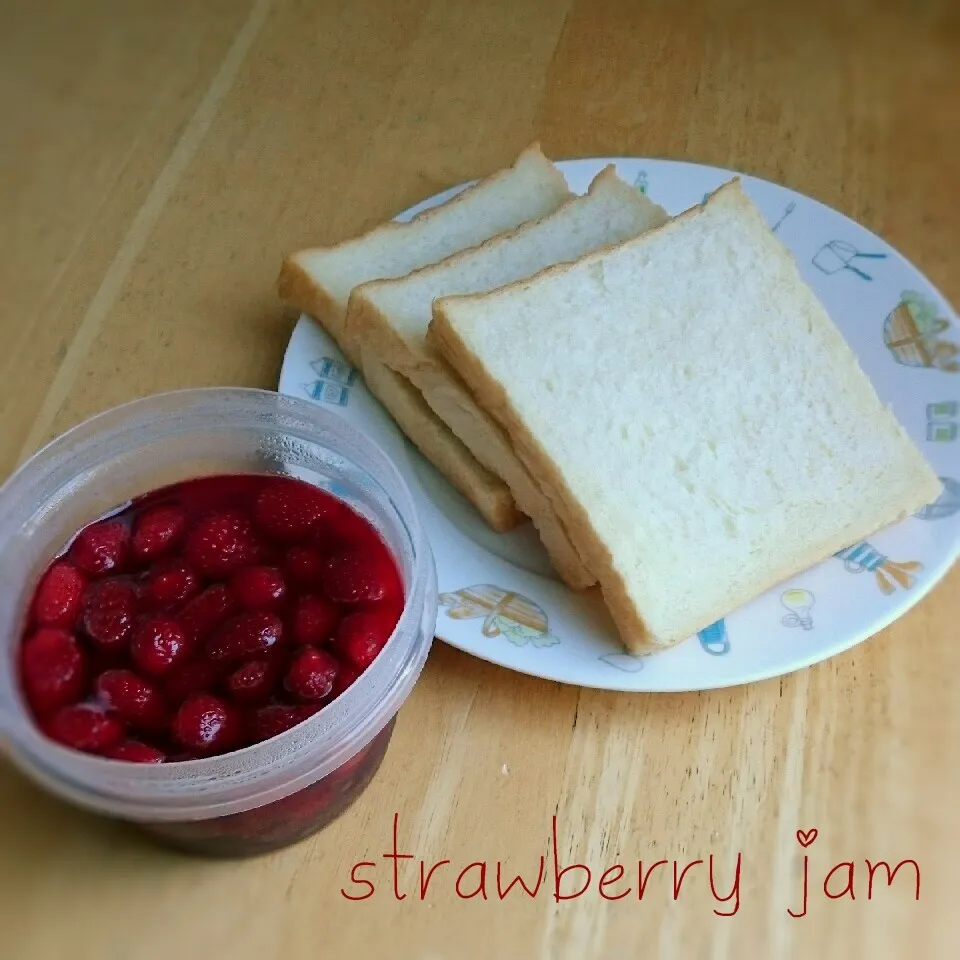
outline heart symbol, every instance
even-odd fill
[[[818,831],[815,827],[807,831],[797,829],[796,836],[798,841],[802,847],[807,848],[818,838]]]

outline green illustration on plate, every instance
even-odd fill
[[[950,322],[940,315],[937,305],[931,299],[916,291],[904,290],[898,304],[885,319],[883,335],[885,343],[897,362],[906,366],[935,369],[953,373],[960,370],[958,359],[960,348],[952,341],[941,337],[949,328]]]
[[[490,584],[482,584],[439,595],[439,604],[446,609],[447,617],[455,620],[476,619],[482,618],[481,633],[486,637],[502,636],[516,646],[548,647],[560,643],[560,639],[550,633],[547,616],[541,607],[522,595]]]
[[[955,401],[942,401],[938,403],[929,403],[926,408],[927,424],[926,440],[933,442],[951,442],[956,440],[958,436],[958,417],[960,417],[960,405]]]
[[[634,181],[634,186],[642,193],[647,194],[649,184],[648,180],[648,176],[645,170],[640,170],[637,175]]]

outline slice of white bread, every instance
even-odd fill
[[[342,334],[349,294],[355,286],[374,279],[398,277],[553,211],[573,196],[562,173],[543,155],[537,143],[523,150],[513,165],[484,178],[446,202],[422,212],[407,223],[390,221],[346,242],[331,246],[302,250],[285,258],[277,284],[280,298],[314,317],[338,343],[349,360],[359,366],[358,347]]]
[[[682,641],[784,580],[930,503],[941,493],[940,481],[872,386],[839,331],[736,180],[694,209],[637,239],[484,296],[444,299],[435,303],[430,338],[463,377],[479,402],[506,426],[522,459],[552,493],[564,522],[597,578],[626,647],[638,653]]]
[[[515,528],[524,518],[518,512],[512,496],[503,482],[479,464],[466,447],[448,429],[425,402],[421,393],[406,379],[375,360],[371,360],[364,351],[363,358],[363,379],[371,393],[390,413],[404,434],[465,498],[469,500],[494,530],[505,532]]]
[[[572,261],[590,251],[631,238],[668,220],[665,211],[618,177],[611,165],[597,176],[587,192],[545,217],[396,280],[370,282],[357,287],[350,296],[346,326],[351,335],[362,341],[365,349],[420,388],[427,402],[481,463],[507,482],[519,508],[533,520],[558,575],[575,590],[597,582],[570,539],[548,498],[516,455],[506,432],[478,406],[438,353],[426,341],[434,299],[448,295],[487,292],[531,275],[553,264]]]
[[[349,294],[354,284],[374,278],[399,276],[553,210],[573,196],[562,174],[534,144],[523,151],[512,166],[485,178],[454,197],[403,224],[392,222],[378,227],[361,236],[332,247],[304,250],[285,258],[278,281],[278,294],[288,310],[309,314],[332,337],[346,357],[361,371],[369,388],[419,450],[443,473],[453,486],[471,502],[493,529],[504,533],[524,521],[507,486],[479,464],[408,383],[381,370],[366,370],[360,345],[346,337],[344,323]]]

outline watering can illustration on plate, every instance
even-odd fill
[[[446,608],[447,617],[457,620],[482,618],[481,633],[486,637],[496,637],[502,635],[516,646],[525,646],[530,642],[536,647],[553,646],[561,641],[549,632],[547,615],[542,608],[521,594],[488,584],[482,584],[439,595],[439,604]]]
[[[725,620],[721,619],[698,632],[699,641],[704,651],[714,656],[726,655],[730,650],[730,643],[727,632]]]
[[[813,265],[824,274],[832,275],[844,270],[848,270],[866,281],[872,281],[872,277],[853,261],[870,260],[880,260],[888,258],[886,253],[873,253],[861,252],[853,245],[848,242],[840,240],[831,240],[819,249],[812,259]]]
[[[851,573],[858,574],[867,571],[874,572],[880,591],[887,596],[894,593],[897,585],[905,589],[911,588],[914,584],[917,574],[923,570],[923,565],[917,561],[895,562],[883,555],[867,542],[864,541],[836,553],[835,557],[843,561],[845,569]]]
[[[932,301],[913,291],[904,291],[900,302],[887,317],[884,324],[884,342],[898,363],[906,366],[937,369],[952,373],[960,370],[958,359],[960,348],[954,343],[939,336],[949,329],[950,324],[945,318],[938,316],[937,307]]]

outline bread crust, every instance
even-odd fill
[[[542,167],[541,172],[546,180],[550,180],[558,192],[564,192],[570,196],[574,196],[561,172],[543,153],[539,141],[534,141],[521,151],[511,166],[497,170],[474,182],[459,193],[442,203],[421,211],[408,221],[390,220],[380,224],[364,234],[323,249],[336,249],[358,241],[397,231],[409,229],[411,225],[423,226],[439,216],[446,215],[450,209],[454,209],[466,202],[479,190],[487,189],[509,175],[518,167],[527,162],[535,163]]]
[[[428,460],[432,462],[458,492],[473,505],[492,529],[503,534],[513,530],[527,519],[517,508],[509,489],[499,478],[484,468],[436,416],[424,401],[414,386],[385,366],[367,358],[364,367],[364,378],[369,391],[387,410],[407,437]]]
[[[356,367],[360,367],[359,351],[352,348],[344,336],[344,320],[341,310],[325,288],[317,283],[299,261],[297,253],[284,258],[277,282],[278,295],[286,309],[308,314],[333,338],[347,359]]]

